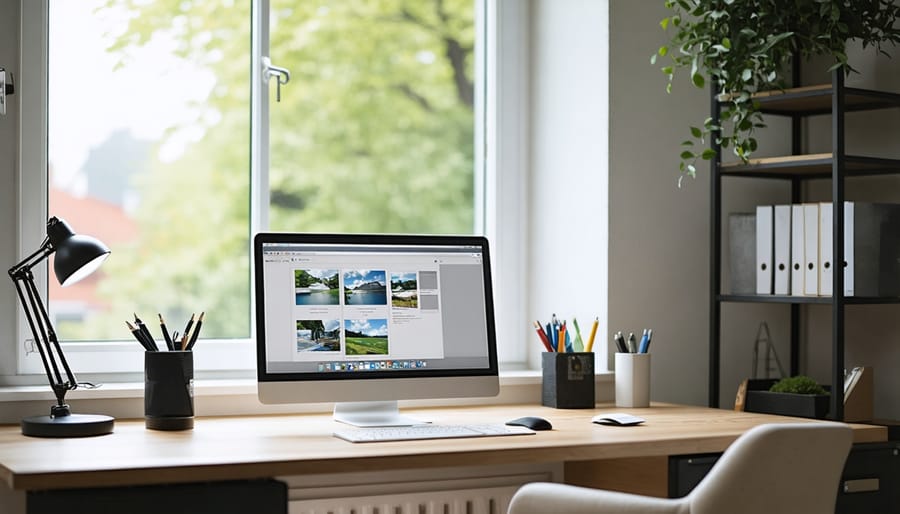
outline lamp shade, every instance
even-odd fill
[[[52,245],[55,249],[54,268],[55,275],[62,286],[71,285],[91,274],[103,263],[110,253],[109,248],[99,240],[90,236],[76,235],[69,225],[64,221],[54,217],[48,223],[48,236]]]

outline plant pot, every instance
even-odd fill
[[[744,410],[750,412],[764,413],[818,419],[825,419],[828,413],[830,405],[830,396],[826,395],[771,392],[767,390],[778,380],[772,379],[748,379]]]

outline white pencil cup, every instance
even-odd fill
[[[650,403],[650,353],[615,353],[615,402],[617,407],[639,408],[644,407],[649,407]]]

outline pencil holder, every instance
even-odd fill
[[[188,430],[194,427],[193,382],[193,351],[160,351],[158,352],[145,352],[145,380],[144,403],[146,428],[157,430]]]
[[[631,408],[650,407],[650,353],[615,353],[615,401],[617,407],[627,407]]]
[[[543,352],[542,357],[542,405],[557,408],[595,408],[594,356],[593,352],[560,353],[556,352]]]

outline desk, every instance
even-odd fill
[[[530,405],[420,409],[408,409],[404,412],[445,424],[502,422],[525,415],[543,416],[552,422],[554,430],[530,436],[354,444],[332,437],[331,432],[338,426],[329,415],[310,415],[198,418],[193,431],[163,432],[146,430],[142,420],[118,420],[112,435],[81,439],[39,439],[22,437],[17,426],[0,427],[0,503],[0,513],[23,513],[28,491],[251,479],[284,476],[425,469],[441,467],[565,462],[567,482],[606,487],[610,485],[597,470],[616,466],[619,478],[638,468],[658,479],[666,473],[657,468],[670,455],[721,452],[748,428],[768,422],[816,422],[811,420],[657,403],[648,409],[625,409],[646,419],[646,424],[635,427],[609,427],[592,424],[589,419],[595,414],[622,410],[603,404],[592,410],[560,410]],[[886,428],[853,424],[855,443],[887,441]]]

